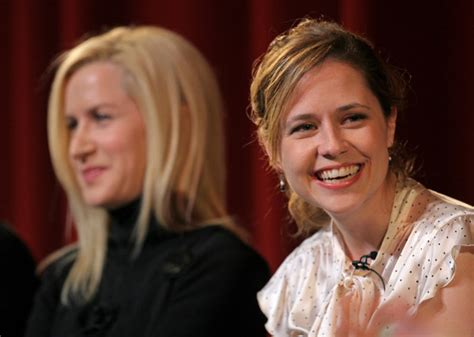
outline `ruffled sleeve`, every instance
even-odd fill
[[[301,335],[310,336],[316,335],[312,332],[315,328],[315,319],[318,323],[322,317],[317,318],[318,315],[323,314],[331,296],[339,280],[342,267],[344,263],[342,252],[338,250],[338,255],[334,257],[333,246],[333,235],[330,227],[326,226],[307,239],[288,256],[266,286],[259,292],[257,296],[261,310],[267,317],[266,329],[271,335],[279,337],[297,336]]]
[[[440,288],[447,286],[454,278],[456,271],[456,259],[463,246],[473,246],[474,218],[474,214],[467,214],[462,216],[458,216],[450,220],[443,226],[437,227],[433,234],[432,239],[426,242],[429,248],[424,265],[424,272],[421,278],[418,290],[418,305],[434,296]]]
[[[265,326],[268,332],[273,336],[288,336],[288,307],[289,303],[293,297],[290,293],[290,288],[288,284],[288,270],[299,270],[297,259],[295,259],[296,251],[288,256],[267,284],[257,295],[260,308],[267,318]]]

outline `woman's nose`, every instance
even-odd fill
[[[339,156],[347,151],[347,143],[343,135],[342,131],[338,128],[329,124],[328,126],[323,127],[320,133],[320,142],[318,148],[318,153],[324,157],[328,159],[335,159]]]
[[[71,159],[82,163],[86,162],[88,157],[95,151],[95,147],[90,132],[86,125],[77,126],[77,128],[70,134],[69,152]]]

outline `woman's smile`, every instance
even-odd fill
[[[321,169],[316,171],[313,176],[315,177],[316,181],[320,186],[331,189],[336,189],[348,187],[356,182],[360,176],[363,169],[363,164],[348,164],[344,165]]]

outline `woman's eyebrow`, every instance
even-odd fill
[[[355,108],[366,108],[364,109],[370,110],[370,107],[363,104],[357,103],[353,102],[355,103],[350,103],[339,107],[335,110],[340,112],[342,111],[346,111]]]
[[[342,112],[350,110],[354,108],[363,108],[368,110],[372,110],[369,106],[363,104],[357,103],[353,102],[355,103],[352,103],[346,104],[337,108],[336,109],[337,112]],[[315,117],[312,113],[302,113],[294,116],[293,116],[287,120],[286,124],[291,123],[296,121],[307,120]]]
[[[314,117],[313,114],[309,113],[301,113],[303,114],[298,114],[294,116],[293,116],[287,120],[286,124],[291,123],[297,121],[303,120],[307,120],[312,118]]]

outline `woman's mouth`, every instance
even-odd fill
[[[104,169],[103,167],[91,167],[86,169],[85,168],[82,172],[82,175],[83,179],[86,184],[90,184],[92,183],[103,173]]]
[[[355,165],[350,165],[338,168],[326,169],[320,170],[315,173],[316,178],[321,181],[327,184],[337,184],[349,180],[354,177],[358,173],[359,173],[362,167],[362,164],[353,164]]]

